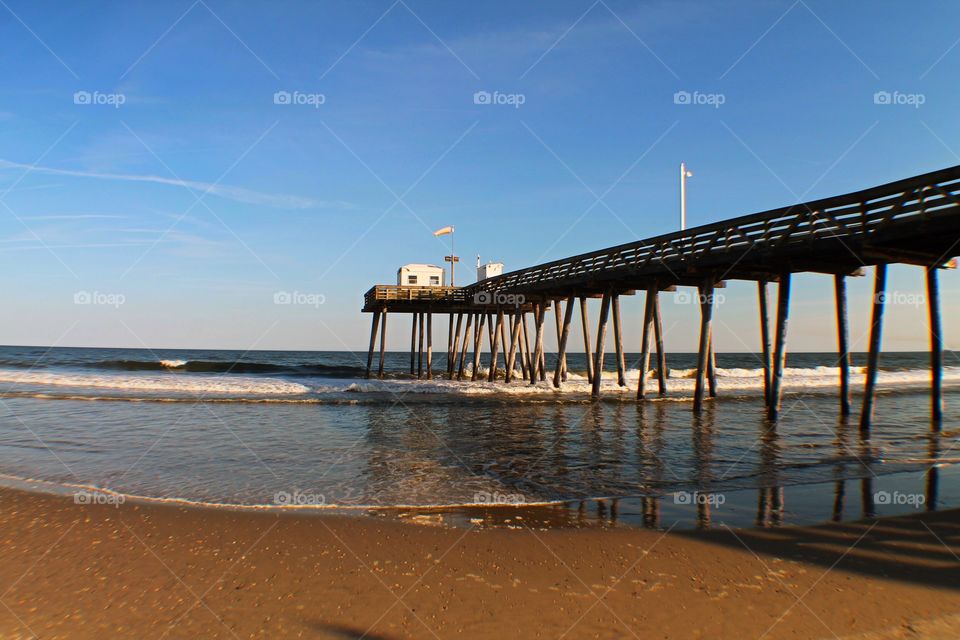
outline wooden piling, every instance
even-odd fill
[[[654,297],[657,293],[657,289],[656,285],[650,285],[647,289],[645,298],[644,315],[642,332],[641,353],[637,397],[638,401],[644,399],[646,378],[649,367],[650,353],[650,343],[653,324],[654,302]]]
[[[418,318],[419,314],[415,313],[411,315],[412,322],[411,329],[410,362],[410,370],[409,372],[412,376],[416,371],[416,342]]]
[[[461,335],[462,322],[463,318],[463,313],[457,313],[456,326],[452,346],[448,360],[448,376],[451,381],[455,375],[457,354],[459,353],[459,346]]]
[[[607,291],[603,295],[601,303],[600,315],[598,323],[598,329],[596,347],[594,359],[591,396],[594,398],[599,398],[602,378],[605,334],[607,321],[609,313],[611,300],[611,292]]]
[[[575,295],[570,295],[567,300],[562,322],[562,326],[559,330],[558,347],[558,358],[553,383],[555,388],[560,388],[560,384],[565,372],[566,356],[566,351],[569,335],[575,298]],[[559,319],[559,310],[560,300],[557,301],[557,316]]]
[[[559,346],[562,338],[563,326],[563,322],[561,319],[561,299],[557,299],[554,303],[554,314],[556,326],[556,335],[558,347],[558,360],[562,379],[566,381],[566,357],[565,350],[561,353]]]
[[[836,315],[837,320],[838,360],[840,380],[840,416],[849,416],[851,411],[849,379],[850,375],[850,358],[848,342],[848,323],[846,285],[845,276],[837,273],[834,278],[835,282],[835,293]]]
[[[424,336],[424,313],[418,313],[418,343],[417,366],[417,378],[421,380],[423,373]]]
[[[712,321],[714,281],[708,280],[705,284],[698,288],[701,319],[696,380],[693,407],[694,412],[700,412],[702,409],[705,387],[704,383],[709,361],[709,353],[712,336]]]
[[[380,347],[379,352],[379,357],[378,378],[382,379],[384,375],[385,355],[385,346],[387,330],[387,319],[388,313],[386,308],[384,308],[381,315]]]
[[[708,392],[710,397],[713,398],[717,397],[716,366],[716,356],[713,344],[712,328],[711,331],[711,338],[709,348],[709,355],[707,369]]]
[[[771,349],[769,327],[769,319],[767,293],[767,281],[761,280],[757,282],[761,346],[761,355],[763,362],[763,377],[764,399],[766,408],[770,406],[771,392]]]
[[[545,344],[541,349],[539,360],[538,369],[538,378],[541,382],[546,380],[546,367],[545,348]]]
[[[791,273],[782,273],[779,279],[778,290],[775,347],[771,384],[770,401],[768,407],[768,419],[774,421],[778,420],[781,403],[783,370],[785,365],[786,353],[786,346],[791,280]]]
[[[530,372],[530,365],[533,361],[533,357],[530,353],[530,339],[527,333],[527,316],[526,312],[520,312],[520,326],[523,339],[520,343],[520,366],[524,380],[529,380]]]
[[[493,334],[491,349],[491,362],[490,371],[488,377],[488,381],[493,382],[496,380],[498,355],[500,346],[500,340],[503,330],[503,322],[504,316],[502,308],[498,308],[496,316],[496,325]]]
[[[448,377],[451,372],[451,364],[453,356],[454,346],[453,342],[454,336],[454,326],[455,314],[451,312],[448,318],[448,331],[447,354],[446,360]]]
[[[374,350],[376,346],[376,342],[380,321],[381,311],[375,311],[372,315],[372,320],[369,345],[367,363],[365,374],[365,378],[370,379],[373,360]]]
[[[499,334],[500,334],[500,347],[503,352],[505,367],[506,368],[507,343],[506,334],[506,330],[505,328],[506,322],[501,322]],[[509,313],[506,313],[504,319],[509,321]]]
[[[432,328],[432,313],[427,311],[427,347],[426,370],[426,376],[428,380],[432,379],[432,357],[433,353],[432,342],[432,337],[433,333]]]
[[[516,356],[520,342],[520,313],[515,311],[512,315],[512,322],[509,352],[507,359],[506,366],[505,382],[508,383],[513,379],[514,366],[516,361]]]
[[[543,349],[544,326],[546,299],[535,305],[536,313],[536,331],[534,357],[532,362],[531,377],[531,385],[536,384],[540,377],[539,373],[542,365]]]
[[[657,366],[658,390],[661,397],[667,395],[667,385],[666,381],[669,372],[667,367],[666,354],[664,348],[664,341],[659,293],[659,289],[654,295],[654,332],[657,356]]]
[[[930,347],[931,377],[931,417],[934,430],[939,431],[943,416],[942,382],[943,350],[943,342],[940,311],[938,277],[938,265],[932,265],[926,269],[926,280],[929,317]]]
[[[471,331],[473,318],[473,314],[468,313],[466,317],[466,322],[463,335],[461,349],[458,366],[457,379],[462,381],[465,365],[465,361],[468,344],[470,341]]]
[[[625,373],[625,359],[622,341],[621,320],[620,312],[619,295],[615,293],[612,297],[612,306],[615,350],[617,365],[618,386],[626,386]]]
[[[584,343],[584,352],[586,363],[586,370],[588,382],[592,383],[593,379],[593,363],[591,351],[591,344],[587,301],[585,297],[580,297],[579,301],[583,339]]]
[[[478,313],[475,328],[473,360],[471,375],[471,381],[476,381],[478,377],[481,360],[481,353],[483,342],[483,331],[485,324],[486,314]]]
[[[860,422],[860,428],[861,432],[869,431],[872,420],[882,334],[883,312],[884,314],[887,264],[878,264],[875,268],[875,280],[870,338],[864,394]]]

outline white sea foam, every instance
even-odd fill
[[[150,374],[134,375],[119,375],[40,371],[28,371],[0,369],[0,383],[39,385],[151,392],[170,392],[200,394],[234,394],[238,395],[257,394],[301,394],[309,392],[310,388],[301,384],[275,378],[240,376]]]
[[[366,380],[349,384],[342,390],[353,392],[391,392],[400,394],[429,393],[457,393],[476,395],[503,393],[526,396],[562,393],[566,394],[589,393],[592,388],[585,375],[570,373],[559,392],[552,385],[553,372],[548,372],[546,381],[532,385],[521,379],[519,370],[515,373],[516,378],[510,385],[504,384],[502,372],[495,383],[485,382],[487,370],[480,369],[479,381],[470,382],[469,367],[463,381],[452,381],[444,379],[423,380]],[[785,368],[783,386],[786,391],[831,391],[839,386],[839,368],[821,366],[812,368]],[[718,389],[748,395],[763,393],[763,369],[717,368]],[[898,371],[880,371],[877,384],[881,389],[920,388],[930,383],[930,371],[921,369]],[[601,380],[602,393],[635,393],[639,380],[639,369],[629,369],[625,374],[626,387],[617,385],[616,371],[604,371]],[[691,395],[695,387],[696,369],[671,369],[667,383],[671,395]],[[944,367],[944,384],[949,385],[960,385],[960,367]],[[864,367],[851,367],[851,384],[854,389],[863,384],[865,371]],[[655,372],[648,372],[647,388],[655,392],[657,384]]]
[[[11,383],[15,386],[32,385],[143,393],[148,399],[159,393],[225,396],[275,396],[308,395],[315,398],[331,394],[460,394],[470,396],[504,394],[529,398],[550,398],[560,395],[590,394],[591,386],[585,376],[570,372],[560,391],[553,388],[551,371],[546,381],[531,385],[522,379],[518,370],[514,381],[508,385],[503,382],[502,371],[495,383],[486,382],[487,371],[480,368],[477,382],[470,381],[471,372],[468,368],[462,382],[438,377],[431,380],[401,379],[371,380],[341,379],[325,379],[323,384],[307,384],[271,376],[155,373],[111,374],[59,371],[28,371],[0,368],[0,384]],[[835,366],[810,368],[786,368],[783,380],[784,389],[789,392],[827,392],[838,387],[839,371]],[[758,395],[763,389],[762,369],[717,368],[719,391],[747,395]],[[930,383],[929,370],[916,369],[900,371],[881,371],[877,380],[881,389],[920,388]],[[625,373],[626,387],[618,386],[616,371],[604,371],[601,385],[604,395],[636,393],[639,371],[631,368]],[[695,385],[696,369],[672,369],[667,383],[672,397],[691,396]],[[960,385],[960,367],[945,367],[944,382],[947,386]],[[864,368],[854,367],[851,371],[851,384],[855,390],[863,384]],[[656,391],[656,372],[648,372],[648,390]]]
[[[178,368],[182,367],[186,365],[188,361],[184,360],[161,360],[160,363],[163,367],[170,368]]]

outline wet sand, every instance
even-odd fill
[[[150,504],[77,505],[68,497],[0,489],[0,638],[445,638],[449,637],[616,638],[935,638],[960,636],[960,511],[802,528],[665,532],[625,528],[445,528],[383,518],[237,511]]]

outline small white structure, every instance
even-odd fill
[[[403,266],[398,269],[397,276],[397,284],[400,286],[445,286],[445,268],[430,264],[412,263]]]
[[[497,276],[502,275],[504,266],[503,263],[491,262],[481,265],[478,261],[477,270],[477,280],[480,281]]]

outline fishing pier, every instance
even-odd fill
[[[489,278],[464,287],[373,286],[365,295],[363,311],[373,314],[366,372],[371,376],[379,336],[379,377],[384,375],[384,354],[388,315],[405,314],[412,316],[410,373],[433,378],[433,321],[435,314],[447,315],[446,378],[464,380],[466,355],[472,355],[470,379],[477,381],[487,336],[487,381],[497,381],[500,353],[505,365],[504,383],[511,383],[519,359],[522,379],[533,385],[548,378],[543,342],[548,311],[552,308],[559,352],[551,380],[558,389],[566,378],[566,359],[574,310],[579,309],[588,376],[594,398],[600,395],[608,322],[612,319],[618,385],[626,385],[620,296],[645,293],[637,400],[646,398],[651,356],[656,356],[657,393],[667,395],[667,367],[660,308],[660,292],[695,287],[700,315],[699,341],[693,409],[700,412],[706,396],[717,395],[712,334],[715,290],[735,279],[757,283],[760,329],[759,342],[764,374],[764,399],[769,420],[776,420],[780,411],[793,273],[832,274],[834,283],[841,415],[851,414],[850,363],[847,315],[846,277],[874,273],[872,315],[860,429],[870,429],[879,367],[888,264],[914,265],[925,269],[929,323],[932,419],[936,429],[942,420],[942,335],[937,271],[952,266],[951,259],[960,249],[960,165],[859,191],[735,218],[586,253]],[[595,338],[591,338],[588,299],[600,299]],[[767,293],[775,285],[775,306],[771,315]]]

